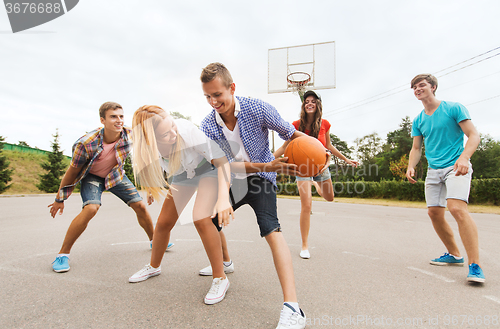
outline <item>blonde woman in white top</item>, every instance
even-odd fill
[[[211,220],[218,213],[219,227],[227,225],[233,213],[229,198],[230,168],[224,153],[215,143],[211,143],[201,131],[191,122],[181,119],[175,120],[166,112],[158,106],[147,105],[140,108],[134,113],[132,126],[134,146],[133,165],[137,186],[147,191],[149,203],[166,195],[155,229],[150,263],[129,278],[129,282],[139,282],[161,273],[161,262],[169,241],[170,233],[184,208],[196,190],[198,190],[193,211],[193,222],[201,238],[213,271],[213,280],[211,288],[205,298],[205,304],[215,304],[223,299],[229,286],[229,281],[224,272],[221,242],[217,228]],[[173,179],[170,185],[166,179],[164,171]]]

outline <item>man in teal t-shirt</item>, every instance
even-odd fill
[[[472,122],[467,109],[459,103],[440,101],[434,96],[437,88],[437,79],[429,74],[421,74],[412,79],[411,86],[417,99],[422,102],[424,109],[413,121],[412,129],[413,145],[409,157],[409,163],[406,176],[411,183],[415,183],[415,167],[420,159],[423,142],[426,148],[425,154],[429,164],[425,184],[425,193],[428,212],[436,232],[448,250],[443,255],[430,261],[434,265],[453,265],[464,266],[464,260],[461,256],[451,228],[445,218],[445,209],[446,205],[457,222],[461,238],[467,253],[469,268],[468,281],[483,283],[485,279],[479,260],[478,234],[476,225],[469,213],[467,207],[471,181],[472,169],[470,158],[475,151],[480,141],[480,137]],[[464,147],[464,134],[469,138]]]

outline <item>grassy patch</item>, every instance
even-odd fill
[[[3,150],[3,152],[10,162],[9,168],[14,169],[12,176],[11,186],[4,194],[8,195],[19,194],[32,194],[43,193],[36,186],[40,180],[39,175],[44,173],[44,171],[40,165],[43,162],[47,161],[47,155],[19,152],[8,150]],[[65,160],[65,164],[69,166],[69,160]]]

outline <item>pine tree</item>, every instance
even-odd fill
[[[59,138],[59,134],[57,128],[54,136],[54,140],[51,144],[52,148],[52,152],[48,153],[48,161],[41,164],[42,168],[48,172],[39,176],[41,179],[39,184],[37,184],[37,188],[44,192],[53,193],[57,192],[59,188],[61,182],[61,178],[64,173],[65,169],[65,165],[63,161],[64,156],[61,150],[60,152]]]
[[[5,155],[3,155],[4,139],[1,135],[0,138],[0,193],[2,193],[8,189],[11,185],[7,185],[12,179],[11,175],[13,170],[8,168],[10,163]]]
[[[123,167],[126,175],[133,184],[135,185],[135,176],[134,178],[131,156],[130,154],[126,159]]]

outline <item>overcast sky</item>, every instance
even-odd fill
[[[469,60],[500,46],[500,1],[431,0],[409,1],[405,0],[249,1],[179,1],[81,0],[73,10],[55,20],[24,32],[12,34],[5,9],[0,9],[0,133],[10,144],[25,140],[30,146],[48,150],[55,131],[59,128],[61,147],[70,156],[72,144],[83,134],[100,126],[98,108],[104,101],[116,101],[124,107],[126,124],[130,126],[133,112],[143,104],[156,104],[167,110],[180,112],[191,117],[196,124],[211,110],[202,93],[199,77],[202,68],[211,62],[220,61],[228,67],[236,84],[236,95],[259,98],[274,105],[287,121],[297,120],[301,103],[293,93],[267,94],[268,49],[330,41],[336,41],[337,89],[319,91],[323,97],[324,117],[332,123],[331,132],[352,145],[355,139],[376,132],[385,139],[388,132],[396,130],[403,117],[408,116],[413,119],[423,108],[415,98],[408,84],[414,75],[421,73],[436,73],[439,79],[438,99],[462,102],[467,107],[479,132],[500,139],[500,62],[499,49]]]

